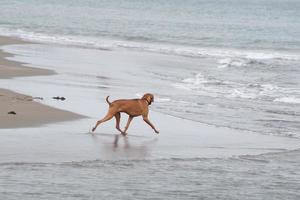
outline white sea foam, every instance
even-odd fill
[[[300,98],[292,97],[280,97],[282,98],[278,98],[274,99],[274,102],[280,102],[294,104],[300,104]]]
[[[195,77],[189,78],[184,79],[182,82],[196,87],[204,83],[207,83],[208,81],[201,73],[197,73]]]
[[[250,62],[246,60],[239,59],[235,58],[237,59],[229,58],[224,58],[226,59],[222,59],[217,62],[222,65],[217,66],[219,67],[217,68],[224,68],[232,66],[237,67],[241,67],[245,66]]]
[[[156,95],[155,96],[155,102],[159,102],[163,103],[164,102],[168,102],[172,100],[170,98],[166,98],[160,97]],[[136,93],[135,95],[139,98],[140,98],[144,95],[141,93]]]
[[[165,98],[155,97],[155,101],[158,102],[162,102],[160,103],[167,102],[171,101],[171,99],[169,98]]]
[[[200,92],[202,90],[209,90],[213,91],[214,84],[215,85],[219,85],[217,84],[221,81],[215,80],[211,80],[206,77],[201,73],[197,73],[194,77],[191,77],[183,79],[181,82],[173,84],[174,87],[179,89],[192,90],[196,90]]]
[[[182,89],[186,90],[193,91],[211,96],[220,96],[228,98],[240,98],[247,99],[268,98],[272,98],[276,97],[280,93],[285,93],[284,89],[280,88],[276,85],[267,83],[263,84],[258,83],[254,84],[246,84],[230,81],[224,81],[207,77],[200,73],[198,73],[194,77],[184,78],[181,82],[173,84],[174,87],[178,89]]]
[[[233,91],[228,95],[226,95],[226,97],[231,98],[239,98],[250,99],[254,99],[258,97],[258,95],[254,92],[247,91],[246,89],[241,88],[239,89],[233,89]]]

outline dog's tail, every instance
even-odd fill
[[[111,104],[112,103],[108,100],[109,96],[106,97],[106,101],[110,106]]]

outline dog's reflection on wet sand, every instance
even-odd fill
[[[113,147],[116,148],[118,147],[119,139],[120,137],[123,138],[124,144],[124,149],[126,149],[130,148],[129,140],[128,137],[124,137],[123,135],[115,135],[115,137],[113,143]]]
[[[130,136],[133,138],[119,134],[114,135],[110,134],[106,134],[100,133],[102,134],[92,134],[92,137],[97,146],[97,150],[100,147],[101,156],[107,157],[111,157],[110,159],[136,158],[141,158],[143,159],[150,156],[151,150],[154,147],[158,140],[158,138],[154,138],[150,140],[145,140],[143,139],[147,137],[139,136]],[[109,138],[113,137],[113,139],[110,143],[107,139],[108,136]],[[140,138],[144,140],[142,142]]]

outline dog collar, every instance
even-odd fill
[[[152,103],[150,102],[146,99],[143,100],[147,100],[146,101],[148,104],[149,105]]]

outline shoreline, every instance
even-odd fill
[[[0,88],[0,129],[29,127],[36,126],[40,126],[45,124],[79,119],[85,117],[75,113],[54,108],[35,101],[33,97],[24,94],[20,94],[6,89],[4,88]],[[11,61],[5,58],[13,56],[14,55],[0,50],[0,79],[10,79],[15,77],[51,75],[56,74],[56,71],[43,69],[24,66],[25,63]],[[8,37],[0,36],[0,46],[18,44],[30,44],[31,42],[23,41],[17,38]],[[13,110],[16,114],[7,114]]]
[[[24,66],[24,65],[28,63],[23,63],[6,59],[15,55],[12,54],[4,51],[0,49],[0,79],[7,79],[17,77],[31,76],[48,75],[52,75],[57,73],[53,70],[49,70],[43,69]],[[8,37],[4,36],[0,36],[0,46],[10,45],[19,44],[32,44],[31,42],[27,42],[17,38]]]

